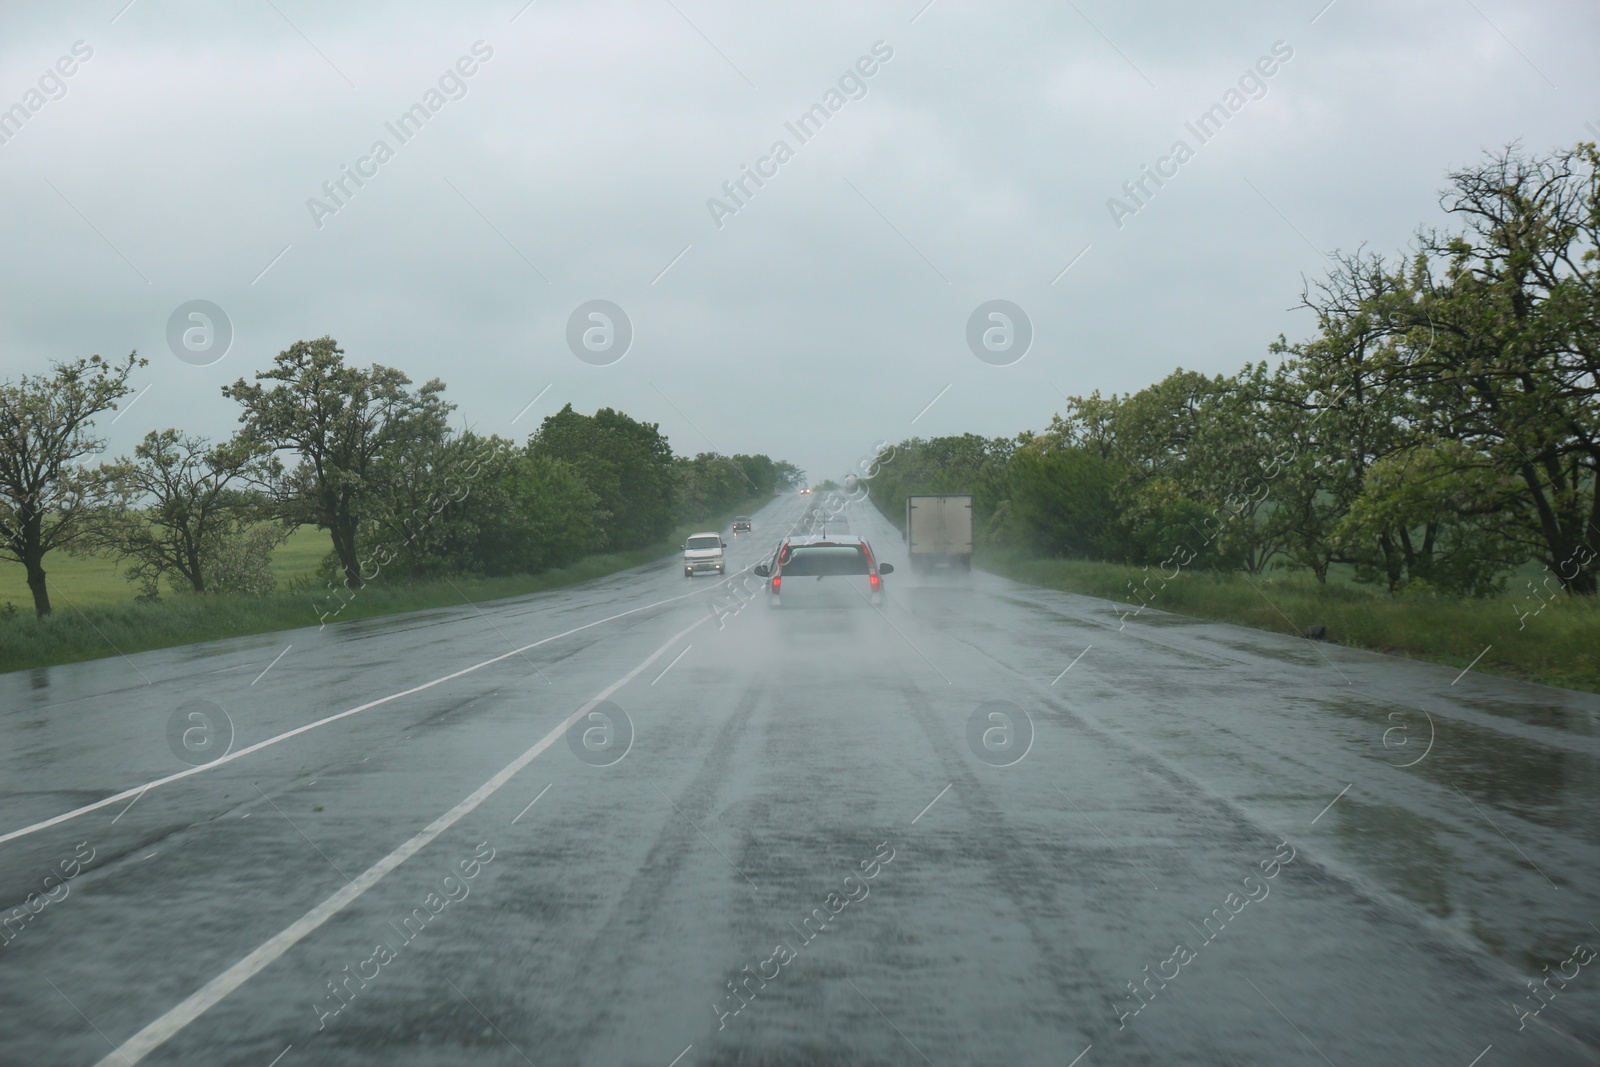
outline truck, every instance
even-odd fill
[[[940,568],[970,572],[973,544],[973,497],[967,494],[909,495],[906,500],[906,518],[903,537],[907,543],[909,559],[914,572],[925,572]]]

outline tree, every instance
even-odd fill
[[[144,599],[155,599],[162,577],[199,594],[211,588],[240,592],[239,582],[254,590],[262,584],[248,562],[273,548],[287,536],[290,528],[278,523],[251,532],[269,516],[263,497],[242,487],[270,480],[279,469],[276,460],[258,444],[238,438],[214,447],[204,438],[169,429],[148,433],[131,457],[117,461],[114,477],[125,498],[143,507],[107,509],[92,526],[84,542],[131,562],[126,576],[142,585]],[[213,565],[225,557],[229,579],[218,583]],[[232,542],[247,536],[254,550],[245,550]]]
[[[990,439],[971,433],[927,439],[911,438],[883,451],[881,462],[876,456],[861,477],[875,506],[898,525],[903,519],[907,495],[945,493],[974,495],[974,527],[981,535],[1011,490],[1007,468],[1015,442],[1005,438]]]
[[[411,392],[411,380],[400,371],[377,364],[364,369],[345,364],[343,351],[331,337],[297,342],[276,357],[274,368],[258,373],[254,384],[240,379],[222,393],[242,404],[243,437],[275,451],[294,451],[302,462],[282,487],[286,505],[331,534],[335,557],[350,589],[363,585],[358,539],[364,523],[371,522],[382,501],[381,476],[397,469],[399,455],[442,439],[451,405],[442,399],[443,383],[435,378]]]
[[[476,571],[462,548],[475,539],[467,512],[476,508],[474,497],[487,453],[503,441],[493,438],[486,440],[470,433],[446,434],[427,436],[381,452],[368,479],[374,490],[360,528],[363,581],[371,581],[382,571],[392,567],[414,580],[447,570]]]
[[[1417,305],[1419,264],[1392,267],[1381,256],[1360,252],[1335,256],[1335,270],[1306,294],[1302,303],[1317,314],[1319,335],[1308,343],[1288,347],[1280,340],[1273,350],[1291,355],[1271,390],[1277,420],[1289,420],[1297,458],[1284,481],[1292,506],[1280,516],[1290,559],[1311,567],[1323,579],[1331,562],[1352,564],[1359,581],[1382,581],[1396,591],[1424,577],[1410,569],[1427,569],[1427,550],[1441,538],[1458,537],[1444,528],[1466,520],[1446,510],[1422,517],[1414,508],[1385,508],[1400,499],[1373,482],[1374,469],[1396,470],[1390,459],[1458,437],[1459,393],[1446,396],[1443,408],[1430,410],[1440,399],[1427,395],[1438,383],[1417,379],[1406,370],[1438,341]],[[1360,521],[1348,521],[1359,500],[1363,503]]]
[[[740,491],[746,499],[764,502],[773,495],[777,484],[777,463],[764,454],[736,454],[727,458],[739,474]]]
[[[133,390],[126,383],[133,369],[146,363],[131,352],[124,362],[113,364],[97,355],[67,363],[56,363],[50,376],[23,376],[15,383],[0,384],[0,556],[23,564],[38,618],[52,613],[43,559],[50,550],[70,546],[84,536],[91,515],[116,497],[114,480],[106,467],[87,469],[76,462],[101,451],[104,443],[90,434],[91,421]]]
[[[1118,495],[1136,561],[1151,563],[1166,559],[1183,546],[1181,554],[1206,566],[1237,566],[1253,574],[1262,572],[1283,547],[1270,518],[1274,455],[1282,448],[1265,417],[1266,365],[1254,363],[1231,377],[1204,375],[1179,369],[1159,382],[1122,399],[1106,417],[1115,455],[1130,466],[1130,475],[1118,485]]]
[[[1341,256],[1334,274],[1305,302],[1318,312],[1321,337],[1291,350],[1305,379],[1343,397],[1327,422],[1329,487],[1343,514],[1365,490],[1369,468],[1396,452],[1423,447],[1431,481],[1454,486],[1484,475],[1493,497],[1473,497],[1471,513],[1437,512],[1419,525],[1413,497],[1377,484],[1367,496],[1360,521],[1344,528],[1342,555],[1359,568],[1380,570],[1393,589],[1407,580],[1411,566],[1430,567],[1421,545],[1477,536],[1491,511],[1516,520],[1499,529],[1558,574],[1569,592],[1592,595],[1596,590],[1595,546],[1600,545],[1600,314],[1600,160],[1591,144],[1532,159],[1514,145],[1454,174],[1441,204],[1467,224],[1459,234],[1424,231],[1408,269],[1389,268],[1377,257]],[[1463,499],[1453,488],[1441,500]],[[1387,523],[1385,501],[1395,506]]]
[[[1428,410],[1448,413],[1452,435],[1520,481],[1526,533],[1545,564],[1558,572],[1569,593],[1596,594],[1595,548],[1600,541],[1600,313],[1600,160],[1592,143],[1542,158],[1531,158],[1512,145],[1477,166],[1454,173],[1442,206],[1466,222],[1465,232],[1453,237],[1424,236],[1424,252],[1447,262],[1441,278],[1419,270],[1416,319],[1425,318],[1438,341],[1408,363],[1405,373],[1429,399]],[[1582,553],[1589,557],[1583,565],[1568,567]]]
[[[1029,529],[1036,547],[1050,555],[1083,558],[1117,559],[1123,555],[1127,539],[1121,524],[1114,490],[1122,474],[1115,460],[1108,460],[1091,451],[1076,447],[1057,448],[1026,446],[1018,449],[1011,460],[1011,506]]]
[[[1394,533],[1403,564],[1404,584],[1388,574],[1390,592],[1421,588],[1454,594],[1480,596],[1502,591],[1506,574],[1526,558],[1526,546],[1520,545],[1510,529],[1516,518],[1505,507],[1507,476],[1495,470],[1489,459],[1456,440],[1424,443],[1383,457],[1367,469],[1362,490],[1335,531],[1335,542],[1361,537],[1367,526]],[[1370,581],[1377,577],[1357,567],[1357,579]]]
[[[1042,435],[1024,437],[1020,451],[1048,456],[1054,451],[1076,452],[1097,458],[1113,478],[1110,514],[1098,539],[1076,534],[1072,542],[1082,547],[1096,542],[1103,557],[1155,564],[1181,555],[1187,565],[1239,567],[1259,574],[1283,548],[1282,539],[1270,519],[1275,509],[1269,502],[1280,438],[1270,431],[1265,400],[1266,367],[1255,363],[1231,377],[1204,375],[1179,368],[1159,382],[1126,396],[1071,398]],[[1026,487],[1036,499],[1018,511],[1048,522],[1037,506],[1044,498],[1031,460],[1012,485]]]
[[[777,461],[774,465],[774,490],[796,490],[805,484],[805,471],[788,461]]]
[[[568,463],[492,438],[496,448],[486,465],[481,486],[466,503],[478,535],[472,555],[486,574],[535,573],[573,563],[594,552],[601,540],[600,507],[597,497],[586,487],[577,469]]]
[[[609,547],[618,550],[637,548],[661,541],[673,526],[675,483],[670,446],[656,424],[639,422],[611,408],[602,408],[590,417],[575,412],[569,402],[559,413],[546,417],[529,441],[529,452],[572,464],[598,499],[607,524]]]
[[[396,482],[366,541],[370,546],[364,560],[369,580],[391,563],[413,578],[448,573],[500,575],[537,573],[568,564],[594,551],[600,540],[597,501],[572,465],[518,447],[508,439],[465,432],[439,441]]]

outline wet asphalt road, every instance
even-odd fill
[[[1600,945],[1600,699],[1482,676],[1147,611],[1123,622],[1114,605],[983,576],[922,580],[900,567],[883,611],[769,613],[763,604],[713,618],[713,579],[686,580],[671,560],[556,593],[0,676],[0,905],[0,1064],[496,1065],[895,1064],[1576,1064],[1600,1061],[1600,957],[1585,963],[1575,944]],[[137,792],[186,768],[169,722],[216,705],[234,726],[226,761]],[[802,498],[780,498],[729,551],[744,567],[802,512]],[[898,534],[859,506],[850,519],[889,562],[906,563]]]

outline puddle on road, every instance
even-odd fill
[[[1459,789],[1478,804],[1510,813],[1533,823],[1562,830],[1591,843],[1600,843],[1600,761],[1589,754],[1569,751],[1473,724],[1433,714],[1433,746],[1426,748],[1428,720],[1419,709],[1372,701],[1322,701],[1323,708],[1369,723],[1373,731],[1369,757],[1395,767],[1417,760],[1409,770],[1447,789]],[[1401,726],[1406,746],[1383,747],[1384,732]]]
[[[1471,725],[1435,718],[1436,740],[1433,752],[1413,769],[1441,786],[1458,788],[1478,803],[1490,805],[1534,823],[1567,831],[1591,843],[1600,843],[1600,825],[1594,817],[1600,777],[1600,762],[1586,754],[1565,751]]]
[[[1475,697],[1461,702],[1467,707],[1498,717],[1533,726],[1587,736],[1600,735],[1600,709],[1589,709],[1546,704],[1494,700],[1482,697]]]
[[[1240,653],[1286,665],[1322,671],[1329,671],[1333,665],[1308,639],[1296,638],[1293,634],[1262,630],[1262,634],[1274,637],[1294,639],[1296,643],[1283,647],[1276,647],[1264,641],[1254,642],[1238,642],[1223,640],[1214,636],[1207,638],[1217,645]],[[1216,625],[1234,625],[1220,623]]]
[[[1438,825],[1405,809],[1363,803],[1347,797],[1332,809],[1335,832],[1349,854],[1380,877],[1386,887],[1437,917],[1447,919],[1453,912],[1448,886],[1454,866],[1452,852],[1438,841]]]

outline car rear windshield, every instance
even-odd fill
[[[856,545],[813,545],[809,546],[794,546],[788,558],[782,565],[782,575],[787,576],[864,575],[870,573],[865,553]]]
[[[715,549],[721,547],[721,538],[713,536],[690,537],[686,544],[687,549],[695,550]]]

